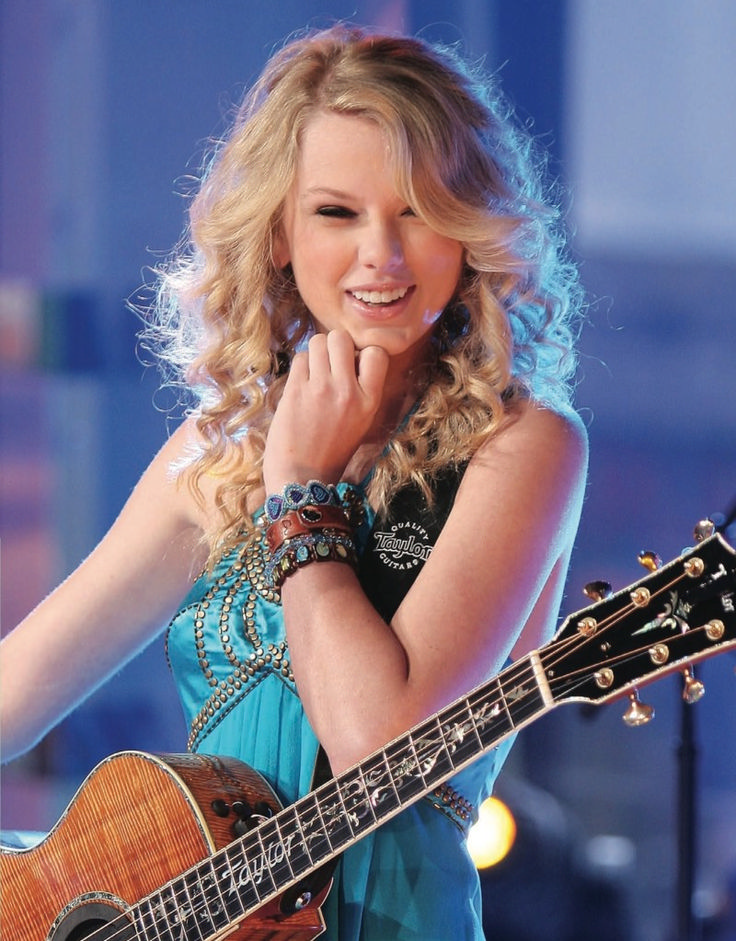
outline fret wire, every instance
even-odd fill
[[[204,941],[204,937],[201,932],[199,920],[197,917],[197,910],[193,902],[190,892],[190,887],[184,880],[180,880],[183,886],[183,890],[188,904],[188,917],[182,920],[195,929],[200,941]],[[186,932],[187,941],[191,941],[191,934],[188,926]]]
[[[348,828],[351,841],[355,836],[355,832],[351,818],[344,801],[342,790],[340,784],[337,780],[335,783],[335,791],[339,800],[339,804],[342,809],[342,816]]]
[[[286,808],[286,811],[290,812],[293,820],[299,833],[298,844],[300,846],[307,861],[307,869],[315,864],[310,852],[306,835],[302,826],[301,815],[299,808],[302,801],[295,803]],[[303,870],[300,870],[299,875],[303,874]]]
[[[224,898],[222,894],[219,879],[215,868],[214,861],[215,857],[211,857],[206,861],[210,874],[211,884],[214,888],[218,901],[217,905],[219,910],[226,918],[226,922],[218,927],[223,928],[227,922],[229,924],[230,918]]]
[[[456,736],[453,749],[448,746],[451,755],[454,756],[456,752],[463,754],[467,749],[467,745],[465,739],[466,734],[469,732],[475,737],[476,744],[473,750],[473,754],[477,754],[477,749],[482,747],[482,742],[479,735],[475,718],[469,699],[465,698],[459,706],[458,717],[462,714],[466,717],[463,721],[455,722],[451,728],[451,733]],[[453,767],[458,767],[453,757],[452,761]],[[464,758],[461,764],[465,764]]]
[[[291,841],[284,840],[283,832],[280,825],[278,817],[274,817],[272,822],[278,833],[278,838],[280,843],[284,849],[284,856],[283,858],[287,865],[291,879],[297,875],[294,870],[291,862],[290,853]]]
[[[231,922],[235,921],[245,914],[248,908],[253,906],[259,899],[254,890],[255,902],[246,902],[236,887],[232,857],[235,853],[237,847],[232,846],[217,853],[213,858],[213,869],[219,894],[223,902],[225,911]],[[226,897],[223,886],[228,878],[230,882]],[[245,858],[241,850],[239,854],[241,859]],[[219,873],[217,867],[221,867]]]
[[[128,914],[130,915],[132,924],[136,939],[144,938],[144,941],[148,941],[148,937],[143,920],[142,907],[142,902],[140,902],[130,908]]]
[[[299,803],[304,805],[305,809],[309,806],[312,812],[310,818],[302,813],[302,831],[304,835],[308,853],[315,866],[331,854],[332,848],[324,827],[324,823],[319,808],[317,792],[311,790]],[[327,847],[327,852],[322,846],[323,842]]]
[[[449,749],[440,718],[439,714],[433,717],[434,724],[435,724],[441,746],[444,752],[447,762],[454,771],[456,767]]]
[[[262,828],[259,827],[252,831],[253,835],[257,842],[259,847],[261,865],[258,874],[259,882],[265,876],[268,880],[263,882],[264,888],[264,895],[268,896],[275,890],[276,884],[272,874],[271,867],[266,847],[263,841],[262,832]],[[248,869],[251,881],[256,885],[255,878],[249,864]]]
[[[530,679],[534,681],[534,686],[536,687],[536,679],[531,661],[530,655],[526,655],[495,678],[495,682],[501,691],[505,701],[506,699],[511,698],[511,693],[517,687],[523,687]],[[505,689],[509,690],[508,694]]]
[[[423,763],[417,751],[416,744],[413,734],[409,733],[408,738],[409,742],[416,766],[422,782],[422,787],[426,789],[427,787],[427,783],[424,771],[422,767]]]
[[[167,913],[167,907],[165,899],[162,894],[162,905],[164,914],[169,924],[182,924],[181,909],[177,895],[174,886],[173,882],[167,886],[167,890],[171,898],[172,907],[171,914]]]
[[[386,753],[390,758],[390,763],[400,804],[406,803],[411,797],[420,793],[424,788],[424,781],[422,773],[419,767],[413,741],[408,734],[386,746]]]
[[[188,875],[185,880],[186,885],[192,908],[193,917],[203,938],[211,934],[210,929],[212,926],[212,915],[205,894],[203,885],[195,872]]]
[[[148,940],[154,937],[149,931],[149,927],[147,923],[147,918],[150,918],[150,929],[155,932],[155,938],[161,939],[157,918],[149,897],[142,900],[136,907],[140,917],[137,918],[140,927],[144,937]]]
[[[380,757],[387,774],[388,779],[395,797],[399,804],[401,804],[401,799],[394,779],[392,770],[389,764],[385,749],[381,750]]]
[[[218,930],[228,924],[228,920],[218,922],[218,918],[221,919],[224,912],[223,905],[212,898],[214,889],[214,893],[219,896],[219,891],[210,858],[204,860],[192,871],[184,876],[192,906],[195,920],[199,923],[204,924],[205,936],[209,937],[214,930]],[[209,868],[209,874],[204,873]]]
[[[350,804],[349,811],[346,804],[346,813],[352,813],[355,818],[357,830],[362,831],[376,820],[368,797],[366,783],[361,768],[359,764],[355,769],[352,777],[343,779],[339,784],[343,803],[348,800]]]
[[[379,757],[380,763],[384,771],[384,776],[380,779],[378,783],[387,781],[397,806],[401,806],[402,802],[394,777],[392,769],[388,761],[388,758],[385,750],[381,750]],[[374,806],[378,811],[379,803],[378,799]],[[388,811],[382,815],[385,816]]]
[[[186,907],[187,902],[182,903],[182,892],[183,884],[180,878],[169,884],[168,890],[171,897],[173,922],[170,918],[169,920],[172,924],[181,925],[186,931],[186,923],[189,916]],[[166,905],[164,901],[164,913],[166,913]],[[177,892],[176,885],[180,887]]]
[[[290,858],[290,841],[285,841],[280,826],[278,817],[270,818],[266,826],[272,829],[271,837],[276,839],[269,843],[270,851],[270,857],[269,866],[271,870],[271,875],[276,889],[282,888],[292,881],[295,875]]]
[[[244,912],[257,908],[263,900],[261,893],[252,876],[249,855],[255,855],[259,848],[259,841],[255,832],[248,834],[235,844],[227,848],[223,852],[228,864],[228,873],[231,883],[231,894],[237,898]],[[243,872],[248,878],[243,878]]]
[[[364,794],[364,802],[371,815],[373,824],[377,823],[378,817],[370,798],[370,794],[367,782],[364,775],[362,764],[357,767]]]
[[[330,850],[330,853],[334,852],[334,848],[331,841],[328,828],[327,829],[322,811],[319,798],[317,795],[325,786],[323,785],[318,792],[315,792],[315,806],[318,814],[325,840]]]
[[[366,796],[376,822],[380,821],[392,811],[401,806],[401,802],[384,750],[370,756],[362,763],[361,776],[366,788]]]
[[[499,677],[496,681],[501,702],[509,723],[512,728],[514,728],[514,724],[513,720],[502,684]]]
[[[520,723],[513,718],[511,704],[515,703],[520,707],[516,712],[521,714],[522,721],[531,715],[535,715],[546,703],[535,672],[530,654],[519,661],[518,668],[513,671],[514,685],[510,685],[508,692],[502,689],[505,705],[511,721],[514,727]],[[501,676],[496,680],[501,687]]]

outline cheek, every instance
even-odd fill
[[[425,239],[423,245],[419,249],[426,261],[428,269],[434,271],[438,277],[453,278],[459,279],[462,268],[464,256],[464,247],[456,241],[433,234]]]

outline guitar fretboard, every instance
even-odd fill
[[[428,719],[354,767],[316,789],[136,905],[131,913],[140,938],[144,941],[180,941],[183,933],[195,941],[208,941],[296,883],[489,750],[551,705],[544,681],[539,679],[537,653],[519,660],[468,696]]]

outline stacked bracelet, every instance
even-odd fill
[[[265,507],[265,538],[271,557],[266,567],[265,578],[275,587],[279,587],[287,577],[299,568],[316,561],[341,561],[357,567],[357,559],[352,526],[335,487],[313,480],[306,485],[288,484],[282,494],[268,497]]]
[[[308,505],[296,510],[291,510],[266,527],[266,541],[271,553],[275,553],[284,543],[296,537],[318,532],[333,531],[341,532],[351,535],[352,530],[345,511],[342,507],[325,505],[326,506]]]
[[[357,569],[357,555],[354,542],[351,535],[344,533],[317,532],[295,537],[284,542],[272,557],[266,567],[265,574],[266,579],[275,588],[280,587],[287,577],[299,569],[313,562],[332,561],[344,562]]]
[[[311,480],[305,485],[290,483],[285,486],[282,493],[269,496],[266,500],[264,508],[267,524],[273,523],[290,511],[297,510],[308,505],[326,506],[324,505],[341,506],[340,498],[335,486],[316,480]]]

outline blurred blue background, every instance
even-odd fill
[[[184,222],[186,175],[196,172],[206,139],[223,131],[230,107],[287,33],[342,18],[460,44],[499,76],[518,113],[551,150],[551,169],[569,193],[569,218],[591,305],[583,339],[578,405],[589,427],[592,453],[589,489],[563,614],[584,606],[580,586],[597,577],[621,587],[644,574],[635,561],[639,549],[653,549],[667,560],[692,542],[692,527],[702,516],[726,510],[736,496],[736,330],[732,303],[736,293],[736,5],[727,0],[296,0],[261,5],[237,0],[4,0],[0,5],[0,533],[2,537],[2,626],[7,631],[82,559],[103,533],[166,433],[170,401],[158,392],[156,371],[143,368],[136,354],[137,321],[123,303],[144,280],[144,269],[174,245]],[[521,821],[516,856],[485,878],[495,936],[556,941],[611,937],[659,941],[676,935],[678,749],[680,677],[666,679],[645,692],[657,711],[655,722],[631,732],[621,724],[619,706],[559,709],[522,733],[499,787]],[[158,641],[29,755],[3,770],[3,827],[50,827],[94,762],[121,748],[183,751],[186,734]],[[733,656],[725,655],[699,668],[707,693],[693,713],[698,750],[696,915],[704,937],[735,938],[728,889],[736,871],[736,681]]]

